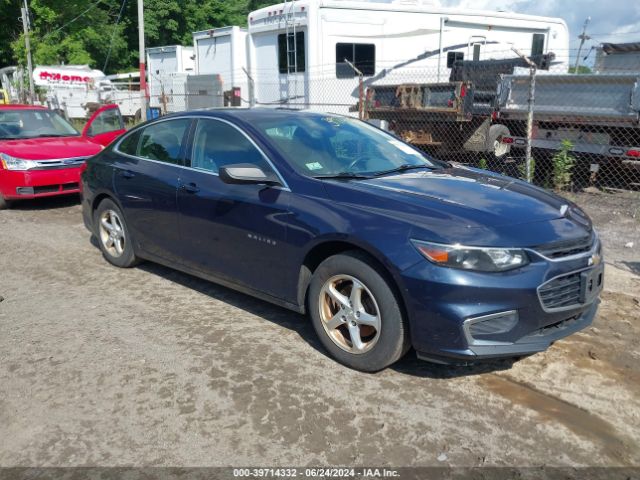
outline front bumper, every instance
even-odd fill
[[[51,196],[71,194],[75,194],[79,192],[79,185],[81,168],[77,167],[71,168],[19,171],[4,170],[0,171],[0,193],[6,200],[29,199]]]
[[[524,356],[544,351],[550,347],[554,342],[579,331],[591,325],[597,312],[599,300],[597,300],[590,305],[589,309],[581,314],[540,329],[511,343],[487,342],[486,344],[470,345],[465,350],[443,350],[437,354],[426,352],[417,352],[418,358],[429,361],[448,363],[454,360],[468,361],[498,358]]]
[[[592,323],[597,311],[602,283],[584,302],[564,308],[545,308],[538,288],[551,280],[577,272],[591,272],[602,267],[587,265],[588,258],[580,258],[566,262],[535,261],[519,270],[495,274],[464,271],[436,266],[426,261],[414,266],[403,273],[404,293],[410,324],[412,343],[420,359],[446,363],[471,362],[484,359],[522,356],[546,350],[552,343],[587,327]],[[503,317],[510,312],[515,313],[515,320],[502,330],[486,331],[479,335],[470,335],[469,324],[477,319],[497,317]]]

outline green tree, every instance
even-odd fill
[[[2,67],[16,64],[16,58],[11,45],[13,41],[20,37],[22,30],[22,25],[20,21],[20,2],[13,0],[0,0],[0,12],[2,12],[3,24],[0,30],[0,68]]]
[[[127,53],[128,45],[123,34],[127,22],[116,23],[121,4],[119,0],[81,1],[69,0],[31,0],[30,7],[32,22],[31,44],[34,64],[87,64],[95,68],[102,68],[108,53],[111,49],[110,57],[119,68],[130,63]],[[14,56],[20,64],[25,65],[24,35],[19,35],[11,44]]]

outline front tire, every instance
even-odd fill
[[[397,295],[384,274],[377,268],[373,266],[374,262],[368,256],[356,251],[352,251],[330,257],[321,263],[313,274],[309,289],[309,303],[310,315],[315,330],[324,346],[335,359],[346,366],[362,371],[371,372],[379,371],[396,362],[406,353],[410,346],[408,329]]]
[[[99,245],[104,257],[109,263],[122,268],[127,268],[135,266],[139,261],[134,253],[132,239],[124,219],[124,216],[118,206],[111,199],[105,199],[99,205],[94,214],[94,220],[95,232]]]
[[[11,202],[10,202],[2,197],[2,195],[0,195],[0,210],[7,209],[9,209],[11,206]]]

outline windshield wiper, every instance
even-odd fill
[[[353,172],[348,172],[344,171],[346,172],[341,172],[333,174],[326,174],[313,176],[313,178],[320,179],[369,179],[373,177]]]
[[[427,165],[422,165],[404,164],[399,166],[392,169],[376,172],[375,172],[374,176],[381,176],[393,173],[416,169],[421,169],[425,168],[430,170],[437,169],[438,167]]]

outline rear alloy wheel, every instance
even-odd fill
[[[309,289],[309,309],[314,328],[324,346],[335,359],[347,366],[363,371],[378,371],[392,364],[404,355],[410,346],[408,330],[398,299],[384,273],[374,266],[375,262],[366,255],[357,251],[352,251],[330,257],[320,264],[313,275]]]
[[[103,245],[108,254],[113,257],[120,257],[124,253],[125,241],[125,235],[121,220],[116,212],[112,210],[106,210],[101,214],[99,227],[100,233],[100,238]]]
[[[105,259],[114,265],[125,268],[134,266],[138,261],[134,254],[130,235],[125,223],[123,214],[113,201],[106,199],[101,202],[96,211],[94,219],[94,224],[96,227],[99,245]]]

